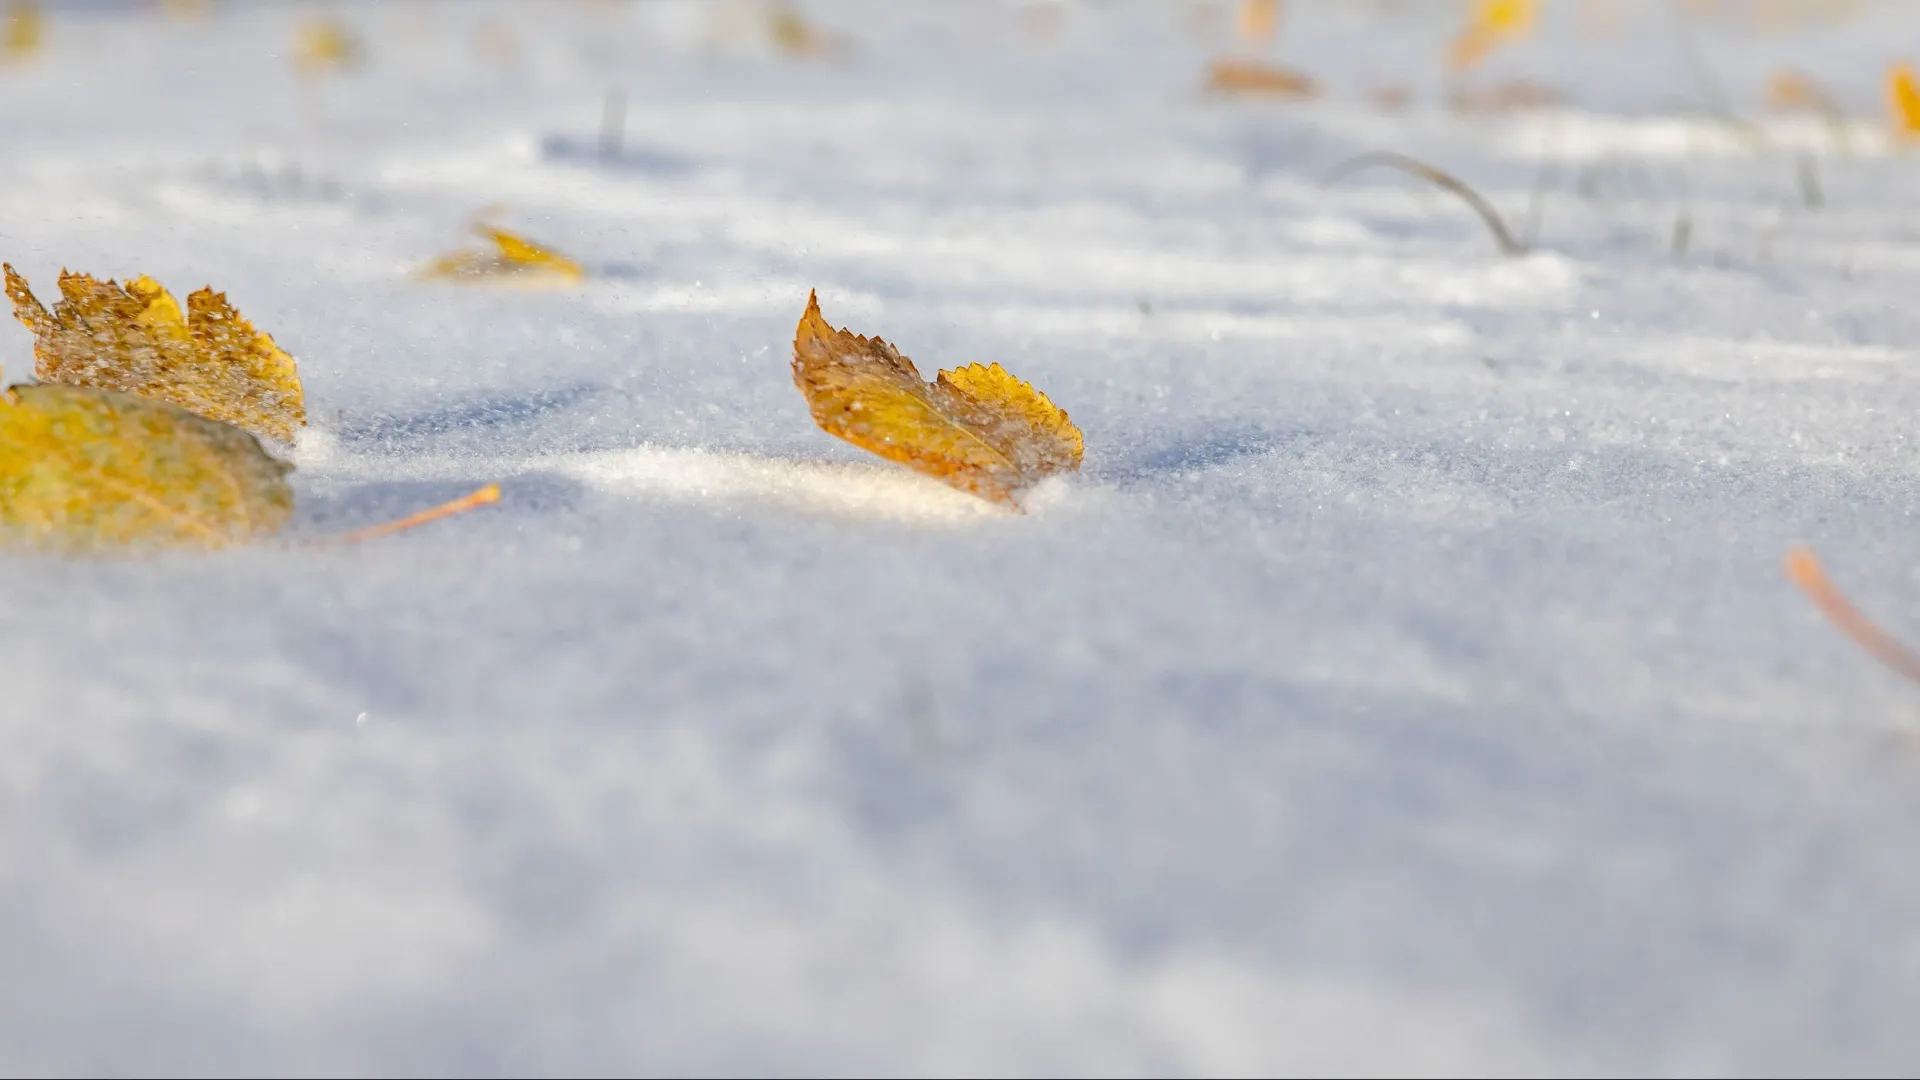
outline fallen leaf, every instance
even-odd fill
[[[174,404],[208,418],[236,425],[258,435],[288,443],[306,422],[303,390],[292,358],[239,314],[222,295],[206,287],[189,295],[185,312],[165,287],[142,275],[124,285],[63,271],[57,284],[62,298],[49,313],[10,265],[0,264],[17,319],[34,332],[35,374],[43,382],[129,392]]]
[[[358,65],[363,50],[358,36],[342,23],[330,18],[303,23],[297,31],[291,57],[295,67],[301,74],[311,76],[350,68]]]
[[[1082,432],[1048,398],[995,363],[939,372],[934,382],[924,382],[912,362],[884,340],[855,335],[824,322],[816,296],[812,295],[795,332],[793,374],[816,422],[827,433],[965,491],[1018,509],[1017,495],[1045,477],[1079,469],[1083,450]]]
[[[292,467],[265,453],[256,437],[236,427],[136,394],[88,387],[42,384],[17,386],[0,394],[0,544],[74,553],[124,547],[228,547],[277,532],[292,512],[294,495],[285,478]]]
[[[848,43],[839,36],[819,28],[810,22],[798,11],[783,3],[775,3],[766,9],[766,29],[768,37],[778,50],[790,57],[798,59],[825,59],[846,51]]]
[[[1477,0],[1466,26],[1455,38],[1450,48],[1448,62],[1450,69],[1460,72],[1476,66],[1498,47],[1526,37],[1531,31],[1537,16],[1538,0]]]
[[[4,18],[4,30],[0,32],[0,46],[9,58],[23,58],[36,54],[44,41],[44,21],[39,5],[28,0],[17,0],[7,6]]]
[[[492,242],[492,248],[460,249],[438,257],[419,272],[421,277],[471,282],[505,279],[519,284],[574,284],[584,279],[585,271],[578,262],[529,239],[488,224],[475,223],[474,233]]]
[[[1889,108],[1896,137],[1909,140],[1920,137],[1920,85],[1916,84],[1914,68],[1908,63],[1898,63],[1889,70],[1886,82]]]
[[[1227,95],[1265,96],[1305,99],[1317,96],[1318,86],[1312,77],[1287,68],[1255,61],[1236,59],[1220,59],[1211,64],[1205,89],[1208,93]]]

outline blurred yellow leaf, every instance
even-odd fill
[[[766,9],[767,33],[774,45],[786,55],[800,59],[823,59],[845,50],[847,43],[837,35],[821,29],[808,20],[797,10],[784,3],[774,3]]]
[[[208,418],[233,424],[256,434],[289,443],[306,422],[303,390],[292,358],[238,313],[221,294],[206,287],[189,295],[185,311],[164,287],[142,275],[124,285],[63,271],[57,284],[62,298],[49,313],[10,265],[0,264],[17,319],[35,333],[36,376],[40,381],[129,392],[174,404]]]
[[[1456,72],[1476,66],[1498,47],[1523,38],[1530,34],[1538,13],[1538,0],[1475,0],[1467,25],[1454,39],[1449,51],[1449,67]]]
[[[0,31],[0,49],[10,58],[23,58],[37,53],[43,43],[44,35],[44,20],[39,5],[29,0],[16,0],[6,6],[4,18],[4,27]]]
[[[1079,469],[1083,448],[1082,432],[1044,394],[1006,372],[998,363],[941,371],[933,383],[924,382],[912,362],[885,341],[834,328],[823,320],[816,296],[812,295],[795,332],[793,374],[816,422],[829,434],[965,491],[1018,509],[1016,495],[1047,476]]]
[[[324,19],[303,23],[296,32],[292,58],[296,70],[305,75],[316,75],[331,71],[348,69],[358,64],[363,50],[358,36],[338,20]]]
[[[0,544],[76,553],[119,547],[227,547],[277,532],[291,514],[294,496],[285,478],[292,467],[268,455],[251,433],[135,394],[85,387],[41,384],[17,386],[0,394]]]
[[[1271,41],[1277,34],[1281,11],[1281,0],[1241,0],[1236,25],[1239,37],[1245,41],[1260,43]]]
[[[1283,67],[1254,61],[1221,58],[1211,65],[1205,89],[1209,93],[1227,95],[1265,96],[1304,99],[1318,96],[1318,85],[1311,76]]]
[[[475,223],[474,233],[492,242],[492,248],[459,249],[438,257],[420,271],[420,276],[466,282],[501,281],[530,285],[574,284],[584,279],[585,271],[579,262],[524,237],[485,223]]]
[[[1887,93],[1892,122],[1896,136],[1902,139],[1920,138],[1920,85],[1916,84],[1915,71],[1909,63],[1898,63],[1890,69],[1887,76]]]

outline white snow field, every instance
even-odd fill
[[[1567,106],[1469,117],[1444,107],[1440,57],[1460,4],[1297,2],[1264,53],[1322,78],[1321,101],[1216,100],[1200,92],[1209,59],[1238,50],[1225,3],[816,2],[798,8],[836,43],[827,59],[783,56],[750,3],[232,3],[194,19],[146,5],[48,4],[44,49],[0,68],[0,251],[47,297],[61,268],[220,289],[300,360],[314,425],[296,451],[299,512],[282,540],[247,550],[115,561],[5,555],[0,743],[0,1074],[1094,1073],[1911,1073],[1920,1051],[1920,689],[1875,665],[1782,578],[1781,553],[1804,541],[1890,630],[1920,640],[1916,451],[1920,160],[1892,143],[1879,96],[1884,65],[1920,47],[1920,4],[1868,1],[1790,30],[1673,14],[1657,3],[1548,2],[1545,27],[1471,77],[1552,83]],[[924,371],[996,359],[1063,405],[1086,433],[1086,466],[1006,514],[825,436],[790,380],[791,337],[811,287],[832,323],[895,341]],[[588,282],[541,292],[414,280],[480,211],[586,262]],[[1507,259],[1459,201],[1387,170],[1321,184],[1343,158],[1381,148],[1416,154],[1474,184],[1516,221],[1541,190],[1537,253]],[[503,503],[356,548],[312,543],[498,481]],[[359,69],[303,80],[287,58],[301,24],[328,14],[364,39]],[[1764,113],[1764,80],[1787,65],[1819,78],[1852,120]],[[31,337],[0,327],[7,377],[31,377]],[[618,153],[597,148],[609,91],[626,102]],[[1393,82],[1415,97],[1401,113],[1367,103]],[[1753,129],[1708,115],[1719,92]]]

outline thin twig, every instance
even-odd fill
[[[1341,163],[1324,180],[1325,185],[1331,185],[1357,172],[1376,166],[1392,168],[1424,180],[1455,195],[1475,211],[1487,226],[1504,254],[1511,256],[1521,256],[1530,252],[1530,247],[1516,239],[1500,215],[1480,193],[1449,173],[1412,157],[1388,151],[1379,151],[1362,154]]]
[[[1920,655],[1874,624],[1845,597],[1826,575],[1814,552],[1809,547],[1797,546],[1787,551],[1784,562],[1788,578],[1805,593],[1836,628],[1882,663],[1909,679],[1920,682]]]
[[[341,546],[355,544],[391,535],[478,507],[499,502],[501,498],[501,489],[497,483],[487,485],[455,500],[416,513],[401,519],[364,528],[319,542],[326,546]]]

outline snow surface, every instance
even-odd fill
[[[224,5],[198,22],[107,4],[52,5],[45,55],[0,71],[0,252],[47,294],[60,267],[220,289],[299,358],[312,412],[287,544],[132,562],[9,559],[0,717],[0,1073],[1100,1072],[1910,1072],[1920,1046],[1920,694],[1842,640],[1781,577],[1781,552],[1804,540],[1889,627],[1920,638],[1911,343],[1920,332],[1915,166],[1881,131],[1878,77],[1920,24],[1902,1],[1788,35],[1671,21],[1663,3],[1630,4],[1616,37],[1593,37],[1570,3],[1477,78],[1552,81],[1573,107],[1465,118],[1437,104],[1454,4],[1291,3],[1276,55],[1326,80],[1318,104],[1207,100],[1205,63],[1232,47],[1221,4],[806,3],[850,48],[826,62],[778,56],[741,3]],[[1009,516],[866,456],[815,429],[788,373],[792,327],[815,286],[831,322],[892,339],[925,370],[997,359],[1067,408],[1086,433],[1087,466]],[[409,278],[482,210],[587,262],[588,284],[544,292],[463,289]],[[1378,148],[1415,153],[1460,174],[1516,219],[1541,187],[1540,252],[1506,260],[1458,202],[1385,171],[1320,184],[1343,157]],[[1819,76],[1856,117],[1841,133],[1814,117],[1762,117],[1758,142],[1701,111],[1716,77],[1746,116],[1782,64]],[[329,10],[366,37],[363,70],[304,82],[286,61],[299,22]],[[503,504],[350,550],[308,544],[496,481]],[[621,154],[594,149],[608,89],[627,99]],[[1410,112],[1376,112],[1365,95],[1401,78],[1418,94]],[[0,334],[8,375],[31,371],[29,336]]]

